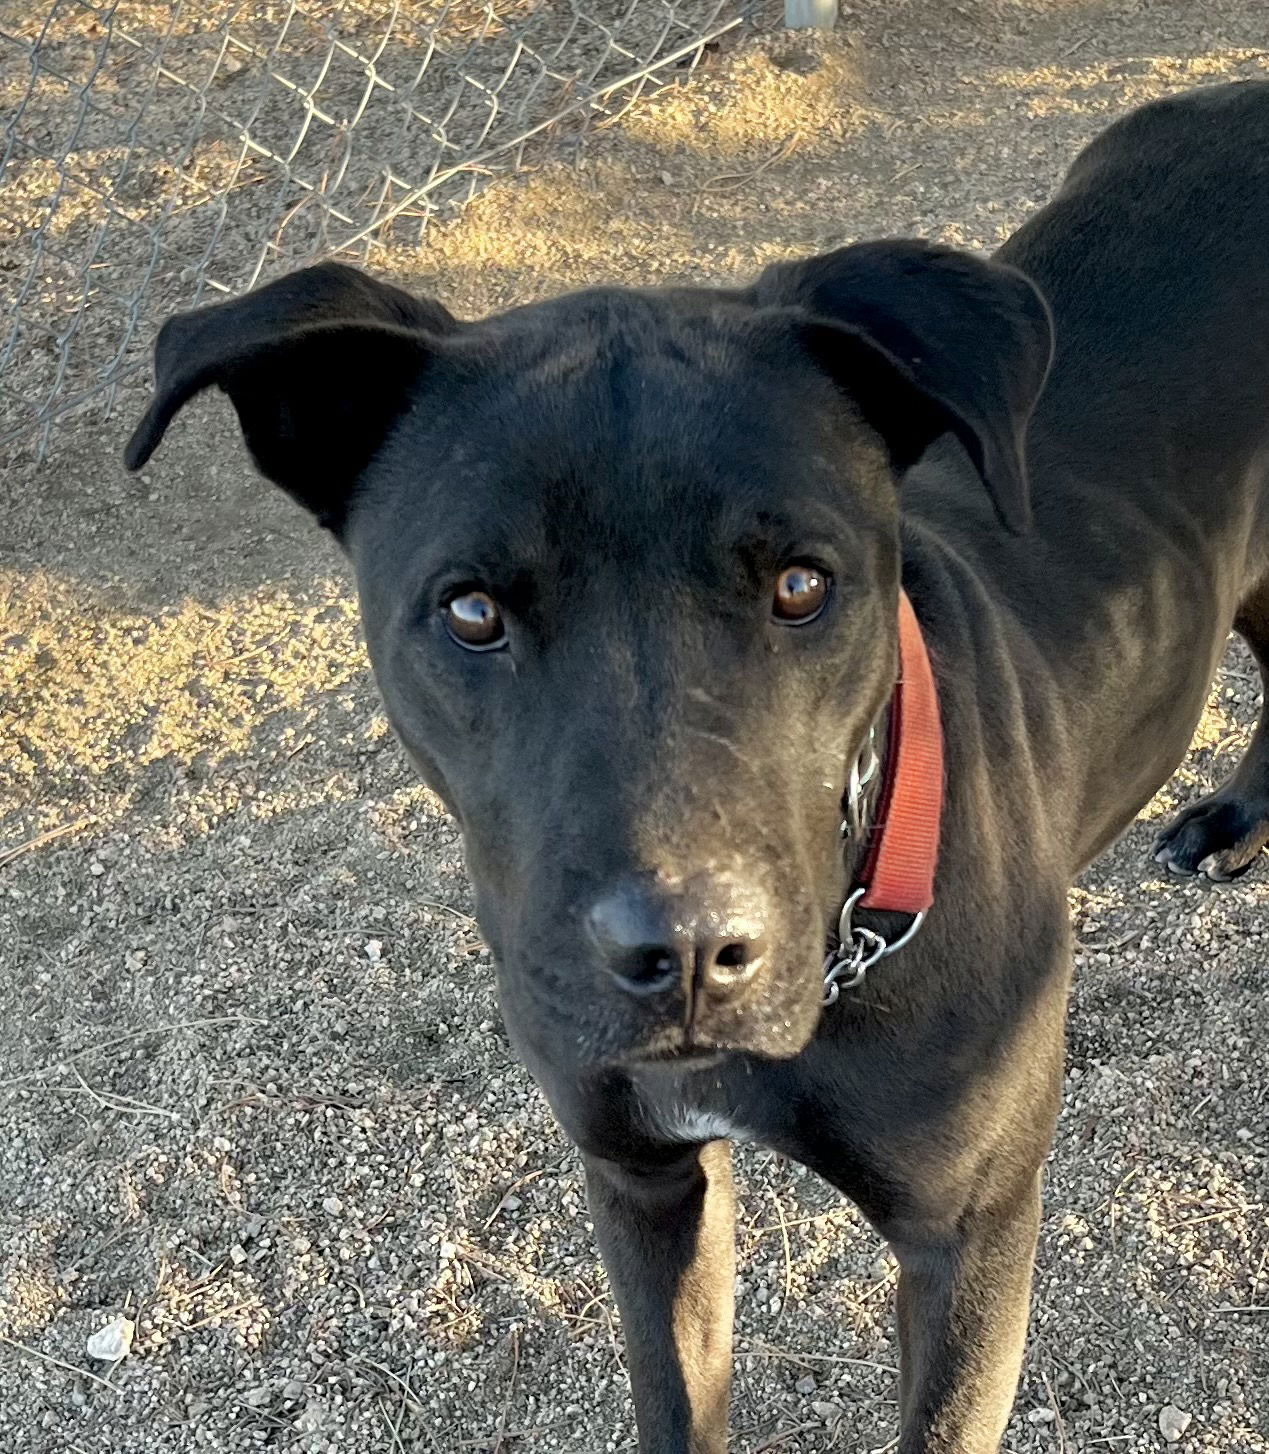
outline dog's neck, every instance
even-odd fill
[[[846,894],[835,932],[831,933],[824,967],[826,1004],[833,1004],[842,990],[860,985],[870,966],[907,943],[920,926],[932,901],[943,790],[942,733],[936,685],[920,626],[906,593],[901,593],[899,605],[899,675],[890,701],[874,724],[850,770],[842,824],[845,840]],[[876,926],[856,921],[857,910],[881,916]]]

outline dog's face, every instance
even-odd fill
[[[345,534],[358,575],[367,639],[389,715],[412,756],[462,824],[481,923],[500,965],[502,995],[516,1035],[583,1059],[733,1046],[785,1055],[805,1041],[816,1017],[824,933],[842,889],[840,816],[847,757],[890,692],[897,576],[897,511],[884,450],[779,321],[755,320],[751,307],[707,293],[635,295],[605,292],[571,297],[508,317],[457,361],[437,360],[431,384],[451,401],[445,412],[412,407],[366,473]],[[736,983],[749,961],[710,981],[694,942],[714,934],[746,955],[761,940],[761,963]],[[596,907],[617,895],[616,916],[666,922],[595,928]],[[639,963],[638,946],[668,950],[686,940],[678,967]]]
[[[212,382],[231,394],[258,465],[335,529],[356,570],[369,649],[390,719],[420,770],[461,822],[482,926],[495,952],[508,1027],[531,1060],[561,1068],[737,1051],[794,1055],[815,1030],[824,936],[844,892],[839,825],[847,767],[893,687],[899,559],[897,478],[941,432],[957,431],[1010,525],[1026,519],[1021,434],[1048,362],[1048,318],[1034,290],[1013,271],[916,244],[879,244],[769,271],[752,290],[588,291],[471,324],[333,264],[297,274],[238,302],[174,319],[159,340],[157,398],[130,445],[129,464],[140,467],[185,399]]]

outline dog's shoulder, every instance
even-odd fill
[[[1171,192],[1187,179],[1210,178],[1214,184],[1228,186],[1231,166],[1244,180],[1269,171],[1269,80],[1250,80],[1201,87],[1156,101],[1132,111],[1105,131],[1080,153],[1068,170],[1061,191],[1063,195],[1123,186],[1135,178],[1148,187]]]

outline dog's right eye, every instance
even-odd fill
[[[799,625],[806,624],[818,617],[828,600],[831,579],[826,572],[809,563],[797,562],[785,568],[777,579],[772,604],[772,617],[781,625]]]
[[[459,645],[471,651],[488,651],[498,649],[507,643],[506,627],[499,606],[488,593],[478,590],[469,590],[451,597],[443,607],[446,627],[451,637]]]

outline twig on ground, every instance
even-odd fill
[[[1064,1421],[1051,1383],[1045,1371],[1041,1370],[1041,1378],[1044,1385],[1051,1409],[1054,1415],[1059,1442],[1059,1454],[1068,1454],[1068,1444]]]
[[[1196,1217],[1175,1221],[1167,1224],[1164,1230],[1169,1231],[1188,1227],[1192,1227],[1263,1209],[1264,1203],[1252,1203],[1231,1207]]]
[[[702,181],[700,191],[730,190],[743,186],[774,165],[790,156],[802,138],[802,130],[795,130],[789,138],[773,153],[754,168],[741,173],[722,173]]]
[[[517,1191],[543,1175],[548,1168],[540,1168],[521,1177],[512,1183],[507,1188],[492,1211],[481,1225],[481,1230],[487,1230],[500,1214],[509,1198],[513,1196]]]
[[[77,1367],[0,1333],[0,1342],[12,1348],[20,1354],[29,1358],[61,1369],[73,1375],[87,1379],[109,1390],[118,1397],[121,1391],[107,1380],[83,1368]]]
[[[109,1092],[99,1092],[85,1080],[77,1065],[71,1064],[70,1069],[80,1083],[79,1088],[88,1094],[102,1109],[131,1114],[154,1115],[180,1122],[182,1118],[176,1113],[165,1108],[154,1106]],[[74,1090],[74,1087],[57,1087],[52,1089]]]
[[[1111,1194],[1108,1208],[1110,1241],[1112,1249],[1117,1249],[1118,1198],[1128,1184],[1138,1173],[1139,1168],[1133,1167],[1124,1176]]]
[[[508,1437],[507,1426],[509,1411],[518,1380],[520,1357],[520,1333],[518,1328],[513,1328],[511,1332],[512,1356],[512,1368],[500,1416],[498,1428],[490,1454],[501,1454]]]
[[[241,1302],[226,1308],[218,1309],[199,1320],[182,1325],[184,1331],[192,1331],[217,1325],[224,1326],[230,1318],[241,1312],[249,1312],[254,1310],[257,1305],[251,1302]],[[207,1279],[200,1280],[205,1283]]]
[[[427,909],[448,914],[474,929],[479,929],[476,920],[469,914],[451,905],[439,901],[425,900],[417,900],[418,906]]]
[[[61,837],[77,831],[91,823],[94,819],[87,817],[74,822],[57,827],[0,852],[0,868],[4,867],[19,857]]]
[[[422,1408],[409,1385],[408,1378],[404,1378],[386,1366],[362,1355],[357,1354],[352,1356],[355,1361],[373,1369],[392,1381],[402,1390],[403,1400],[413,1405],[418,1412],[423,1412]]]
[[[402,1390],[402,1401],[395,1428],[399,1430],[407,1411],[412,1408],[416,1413],[422,1413],[423,1409],[412,1389],[409,1380],[409,1367],[407,1366],[405,1377],[400,1376],[384,1365],[361,1355],[353,1355],[355,1361],[373,1369],[388,1378]],[[422,1423],[422,1430],[433,1450],[440,1454],[440,1448],[434,1435],[426,1423]]]
[[[771,1336],[774,1337],[782,1322],[791,1299],[792,1267],[791,1246],[782,1203],[776,1191],[772,1190],[770,1196],[775,1206],[780,1225],[783,1255],[783,1294],[780,1307],[771,1328]]]
[[[405,1448],[400,1437],[400,1427],[404,1406],[394,1422],[389,1410],[386,1398],[381,1397],[379,1401],[380,1413],[388,1430],[393,1448],[400,1454],[406,1454]]]
[[[235,1015],[182,1021],[134,1031],[62,1056],[40,1067],[0,1081],[1,1090],[36,1079],[88,1056],[105,1051],[136,1040],[187,1029],[216,1027],[233,1024],[261,1025],[267,1022],[256,1018]]]
[[[1078,951],[1086,953],[1093,952],[1113,952],[1125,947],[1142,937],[1146,932],[1147,926],[1143,926],[1112,940],[1087,942],[1076,939],[1075,947]]]
[[[756,1238],[779,1231],[783,1228],[791,1229],[812,1224],[831,1218],[843,1215],[847,1209],[841,1207],[836,1207],[820,1213],[797,1218],[782,1223],[767,1223],[757,1227],[749,1227],[745,1236]]]
[[[768,1451],[777,1449],[789,1440],[800,1434],[819,1430],[823,1427],[818,1421],[808,1423],[781,1431],[755,1447],[754,1454],[764,1454]]]
[[[507,1430],[505,1437],[509,1440],[519,1440],[531,1438],[537,1435],[550,1431],[555,1425],[549,1424],[525,1428],[511,1429]],[[452,1449],[473,1449],[488,1450],[488,1442],[485,1437],[457,1441],[451,1445]],[[602,1451],[593,1451],[593,1454],[602,1454]],[[587,1454],[586,1450],[581,1454]]]

